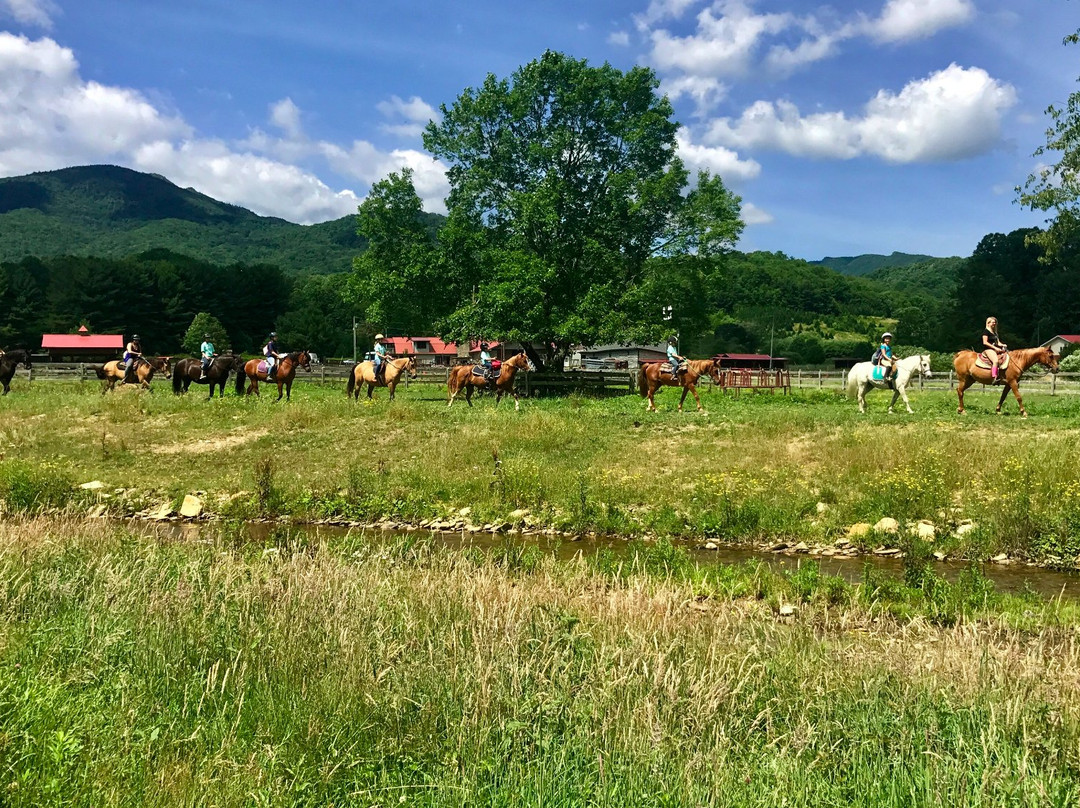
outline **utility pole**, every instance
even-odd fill
[[[357,338],[356,340],[357,322],[355,315],[353,318],[352,332],[353,340],[353,364],[355,365],[357,361]]]

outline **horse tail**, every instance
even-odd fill
[[[638,378],[638,387],[640,396],[647,397],[648,393],[647,365],[641,365],[638,370],[637,376]]]
[[[238,396],[242,396],[244,393],[244,388],[247,377],[245,368],[242,364],[236,373],[235,391]]]
[[[107,377],[104,364],[95,364],[89,366],[96,373],[98,380],[105,380]]]
[[[848,398],[854,398],[857,393],[857,381],[853,372],[854,368],[848,371],[846,390]]]
[[[186,372],[186,366],[184,366],[179,362],[177,366],[174,370],[172,377],[172,385],[174,394],[179,395],[182,393],[183,384],[182,371]]]
[[[356,384],[356,378],[355,380],[357,365],[351,366],[348,376],[346,391],[348,397],[352,397]]]

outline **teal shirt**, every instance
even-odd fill
[[[207,359],[212,358],[215,352],[214,346],[210,341],[205,341],[200,345],[200,350],[202,357]]]
[[[384,358],[387,354],[387,350],[385,345],[381,342],[377,342],[374,347],[374,353],[378,355],[380,358]]]
[[[667,345],[667,356],[669,361],[673,364],[677,363],[678,352],[674,345]]]
[[[480,362],[484,364],[490,364],[492,360],[491,354],[487,351],[481,351],[480,356]]]
[[[882,358],[892,359],[891,346],[885,343],[882,343],[879,348],[879,352]]]

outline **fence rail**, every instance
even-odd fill
[[[637,387],[636,370],[600,371],[579,370],[560,373],[519,373],[517,386],[523,394],[531,396],[559,395],[574,392],[599,395],[623,395],[636,393]],[[736,391],[774,389],[778,390],[843,389],[847,382],[848,371],[794,369],[790,371],[723,369],[719,389]],[[36,381],[97,381],[97,376],[91,363],[36,363],[29,372],[19,367],[15,377]],[[1080,372],[1024,376],[1021,381],[1023,391],[1046,393],[1050,395],[1080,395]],[[300,370],[296,376],[296,383],[344,384],[353,369],[352,365],[320,365],[313,366],[311,374]],[[909,390],[955,390],[956,378],[953,370],[925,379],[919,376],[913,379]],[[413,384],[445,385],[449,371],[447,366],[421,366],[415,379],[404,381],[406,386]],[[709,377],[702,377],[698,386],[717,387]],[[976,385],[973,389],[985,389],[985,385]]]

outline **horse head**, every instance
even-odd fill
[[[409,378],[415,379],[417,376],[417,365],[415,357],[411,355],[407,357],[407,361],[404,366],[404,370],[408,373]]]
[[[172,375],[171,356],[158,356],[155,362],[155,370],[162,373],[166,379],[170,379]]]
[[[1041,354],[1036,361],[1048,367],[1050,372],[1056,374],[1059,370],[1059,355],[1048,347],[1042,349]]]
[[[523,350],[505,362],[505,365],[519,369],[527,370],[531,372],[535,370],[535,365]]]
[[[311,372],[310,355],[306,349],[296,352],[295,359],[296,364],[301,367],[307,372]]]
[[[919,355],[919,366],[918,370],[924,378],[932,378],[932,374],[929,354]]]
[[[721,384],[720,372],[721,368],[721,359],[713,359],[709,368],[709,375],[717,386]]]

